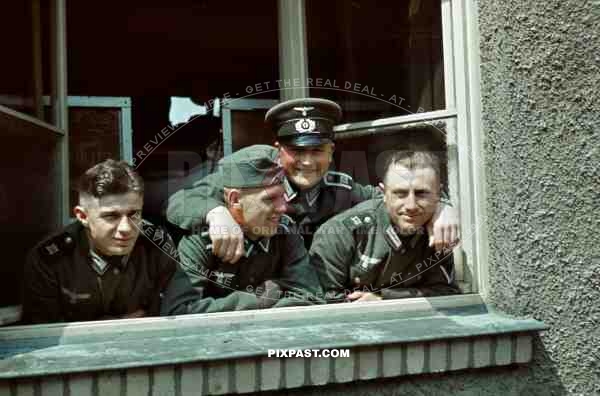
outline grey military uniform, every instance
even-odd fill
[[[461,293],[455,282],[452,255],[450,251],[438,252],[428,246],[428,235],[424,232],[405,237],[398,234],[391,222],[383,200],[373,199],[362,203],[351,209],[332,218],[319,228],[310,251],[310,258],[317,271],[326,299],[330,302],[344,302],[345,296],[355,291],[373,292],[387,299],[454,294]]]
[[[70,321],[82,321],[115,318],[143,309],[147,315],[158,315],[160,306],[160,294],[174,272],[176,267],[177,250],[168,234],[162,229],[144,221],[141,224],[141,232],[131,253],[127,256],[119,256],[103,258],[91,251],[85,229],[79,222],[75,222],[41,242],[30,252],[25,267],[23,302],[23,318],[26,323],[44,323]]]
[[[178,246],[180,253],[181,265],[166,290],[160,314],[166,315],[215,312],[301,305],[307,305],[319,302],[322,295],[316,273],[308,259],[308,254],[299,235],[291,230],[294,226],[290,218],[284,215],[277,232],[274,236],[256,241],[245,240],[245,254],[236,265],[225,263],[212,254],[210,240],[207,230],[184,236]]]
[[[352,177],[344,173],[329,171],[317,185],[311,189],[303,191],[296,190],[288,180],[284,178],[285,198],[289,205],[288,215],[294,220],[300,233],[304,238],[307,250],[310,246],[314,231],[323,223],[334,215],[350,208],[356,204],[382,195],[380,189],[372,186],[365,186],[353,181]],[[190,187],[176,192],[169,200],[167,211],[167,219],[173,224],[184,230],[189,231],[205,222],[206,216],[211,210],[219,206],[226,206],[223,200],[223,185],[221,175],[215,173],[207,176]],[[244,149],[261,151],[273,160],[277,161],[278,151],[275,147],[264,145],[256,145]]]

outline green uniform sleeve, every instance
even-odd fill
[[[352,188],[351,195],[351,207],[368,200],[382,197],[383,193],[381,189],[377,186],[367,185],[363,185],[354,181]]]
[[[219,206],[225,206],[224,199],[224,190],[220,174],[218,172],[208,175],[196,183],[190,188],[186,188],[178,191],[169,198],[167,209],[167,220],[172,223],[185,230],[191,230],[197,225],[205,223],[207,214],[213,209]]]
[[[310,305],[323,302],[322,297],[322,291],[316,271],[309,259],[308,253],[301,236],[295,232],[286,234],[283,256],[284,261],[278,279],[274,280],[281,288],[284,294],[273,307],[280,307],[300,305]]]
[[[381,295],[383,299],[395,299],[417,297],[430,297],[457,294],[462,293],[456,283],[454,273],[453,257],[450,252],[445,258],[441,259],[439,263],[424,271],[422,282],[415,287],[407,288],[398,287],[396,288],[390,288],[382,290]],[[436,255],[432,251],[432,256]]]
[[[322,225],[315,234],[309,255],[311,263],[315,267],[319,280],[321,286],[323,290],[325,299],[328,303],[343,302],[346,296],[345,291],[349,282],[349,269],[350,263],[355,253],[355,241],[352,231],[342,223],[333,218]]]
[[[240,310],[259,309],[258,298],[253,294],[239,291],[235,291],[223,298],[217,298],[206,296],[206,288],[209,280],[205,278],[200,282],[196,282],[195,287],[193,280],[195,277],[186,272],[182,267],[179,267],[173,276],[164,294],[161,309],[161,315],[177,315],[199,313],[207,313]]]
[[[34,324],[60,322],[65,320],[61,312],[60,302],[61,298],[60,291],[60,286],[57,274],[54,270],[52,263],[47,263],[43,261],[35,248],[28,256],[25,267],[24,272],[23,303],[23,319],[25,323]]]
[[[258,297],[254,294],[241,291],[235,291],[222,298],[216,298],[209,296],[207,292],[211,282],[209,278],[211,269],[209,265],[211,251],[207,250],[199,235],[195,234],[182,239],[179,246],[180,260],[178,268],[165,291],[161,307],[161,315],[174,315],[198,313],[207,313],[240,310],[259,309]]]

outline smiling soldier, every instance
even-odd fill
[[[316,273],[309,263],[308,254],[301,237],[295,231],[286,213],[286,203],[284,198],[283,171],[275,159],[270,158],[264,151],[270,151],[270,146],[252,146],[236,152],[220,161],[218,175],[224,187],[224,199],[227,203],[227,209],[244,233],[244,254],[237,266],[226,264],[213,253],[213,246],[206,230],[208,225],[202,225],[182,238],[178,246],[181,259],[180,266],[166,290],[161,310],[163,315],[216,312],[311,304],[320,301],[320,288]]]
[[[170,255],[176,252],[169,236],[161,229],[141,219],[144,192],[142,179],[127,163],[108,159],[87,170],[81,178],[79,185],[79,204],[73,209],[78,220],[41,242],[30,253],[25,268],[23,306],[23,316],[25,323],[42,323],[140,317],[159,314],[161,291],[168,282],[176,267],[176,262]]]
[[[384,198],[366,201],[332,218],[319,228],[310,251],[311,262],[316,268],[327,302],[358,301],[434,296],[461,293],[455,282],[452,254],[449,248],[440,252],[430,247],[424,226],[438,209],[440,195],[440,171],[439,160],[433,153],[422,151],[400,151],[393,154],[386,165],[384,180]]]

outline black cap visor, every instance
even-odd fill
[[[333,140],[331,136],[319,134],[309,133],[304,134],[298,134],[293,136],[289,136],[284,139],[280,139],[280,143],[286,145],[302,147],[318,146],[329,143],[333,143]]]

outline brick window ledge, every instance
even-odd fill
[[[533,334],[546,328],[543,323],[532,319],[518,319],[488,310],[478,294],[459,296],[320,306],[297,309],[292,308],[159,318],[14,327],[0,329],[0,395],[47,394],[51,395],[158,394],[187,395],[241,393],[320,385],[424,373],[431,373],[529,362],[532,357]],[[267,349],[328,349],[333,348],[350,349],[350,358],[267,358]]]

